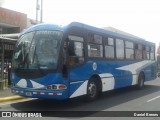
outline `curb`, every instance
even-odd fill
[[[5,102],[13,101],[14,100],[25,99],[25,97],[17,96],[10,96],[12,97],[8,97],[0,98],[0,103]]]

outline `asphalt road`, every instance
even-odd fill
[[[140,120],[159,120],[160,118],[160,79],[157,79],[157,80],[146,82],[144,88],[140,90],[137,90],[133,87],[120,89],[104,93],[100,98],[92,102],[85,102],[84,103],[83,98],[79,98],[73,99],[66,101],[58,101],[34,99],[30,99],[0,104],[0,111],[24,111],[22,112],[29,111],[39,111],[39,112],[43,111],[47,111],[49,112],[45,112],[45,116],[42,117],[42,119],[51,119],[52,114],[53,115],[51,111],[71,111],[71,115],[76,116],[77,113],[78,119],[85,119],[87,116],[87,119],[93,119],[97,120],[97,115],[101,117],[98,118],[99,120],[107,118],[102,116],[105,114],[109,114],[106,112],[99,112],[102,111],[109,111],[110,115],[110,111],[135,111],[135,115],[140,113],[136,111],[141,111],[146,114],[145,110],[146,111],[159,111],[159,117],[139,117],[140,116],[135,117],[134,116],[129,118],[125,117],[114,117],[116,118],[111,117],[108,119],[115,120],[127,120],[125,119],[133,120],[137,118]],[[71,119],[71,117],[57,117],[55,118],[59,120],[62,119]],[[57,114],[59,114],[63,116],[65,112],[61,112]],[[112,112],[112,114],[120,114],[122,113]],[[80,113],[78,112],[73,112],[75,111],[85,111]],[[82,113],[86,113],[81,115],[78,115]],[[91,112],[85,112],[87,111],[93,111]]]

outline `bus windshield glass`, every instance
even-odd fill
[[[27,33],[21,36],[16,46],[15,51],[13,57],[13,68],[16,69],[55,69],[57,68],[59,52],[60,50],[60,45],[62,38],[63,33],[60,31],[36,31],[38,32],[33,32]]]

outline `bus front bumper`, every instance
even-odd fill
[[[11,92],[17,95],[19,95],[24,97],[33,98],[37,98],[48,99],[63,100],[68,99],[68,90],[48,90],[32,89],[26,89],[22,88],[12,87],[11,90]]]

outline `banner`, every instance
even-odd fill
[[[22,117],[20,118],[27,117],[159,117],[160,115],[160,111],[21,111],[23,112],[19,111],[1,111],[0,113],[0,117]]]

